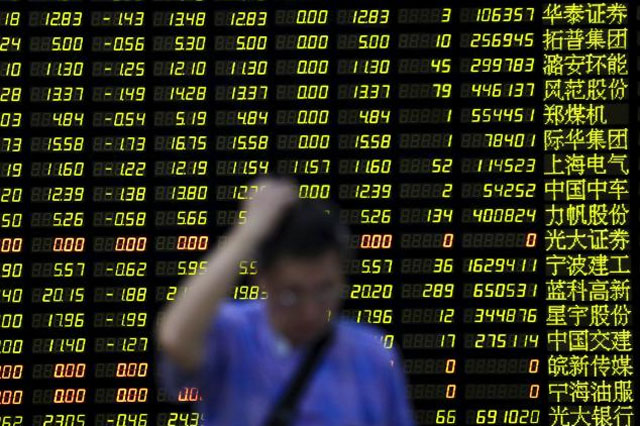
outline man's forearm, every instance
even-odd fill
[[[211,323],[212,316],[216,314],[219,304],[226,295],[237,275],[239,261],[251,255],[258,242],[257,234],[244,225],[235,225],[228,234],[228,238],[225,243],[217,247],[207,258],[207,269],[205,273],[189,277],[183,285],[187,287],[187,291],[182,293],[168,306],[158,327],[158,341],[162,349],[166,350],[178,362],[186,369],[192,369],[197,367],[201,361],[203,346],[203,337]]]

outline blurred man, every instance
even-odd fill
[[[157,328],[159,379],[173,397],[184,386],[197,386],[203,395],[200,407],[206,426],[221,425],[263,426],[283,396],[300,366],[317,342],[331,330],[331,336],[299,397],[291,425],[397,426],[414,425],[412,409],[407,396],[401,358],[396,349],[385,349],[380,340],[383,330],[372,325],[357,323],[339,315],[347,283],[343,271],[342,263],[353,255],[348,228],[338,222],[338,214],[333,203],[298,199],[298,186],[287,178],[261,178],[249,183],[252,188],[262,187],[259,192],[252,191],[242,207],[246,212],[246,222],[231,229],[226,242],[209,255],[206,273],[190,277],[184,284],[187,288],[166,309]],[[223,300],[235,283],[240,261],[253,258],[258,260],[256,280],[267,293],[268,298],[251,301]]]

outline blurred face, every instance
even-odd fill
[[[322,332],[328,324],[328,309],[335,317],[342,304],[342,292],[346,283],[342,268],[342,262],[336,250],[330,250],[314,258],[307,259],[301,258],[284,257],[278,260],[269,270],[262,273],[262,284],[268,293],[267,304],[270,319],[274,328],[284,335],[295,345],[305,343],[311,340]]]

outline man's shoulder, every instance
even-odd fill
[[[359,323],[349,318],[342,316],[338,316],[333,321],[336,328],[337,343],[343,351],[351,356],[371,361],[379,365],[383,363],[388,364],[392,356],[391,351],[385,347],[385,336],[388,332],[377,326],[366,323]],[[261,324],[266,315],[266,304],[264,300],[239,301],[228,299],[221,303],[217,317],[218,324],[237,331],[241,328],[246,330],[253,329]]]
[[[230,313],[238,313],[236,314],[247,313],[259,309],[265,303],[260,300],[236,300],[228,298],[224,298],[220,303],[220,310]]]
[[[234,316],[240,318],[257,314],[264,309],[264,301],[260,300],[237,300],[226,298],[220,304],[220,314],[225,315]]]
[[[363,341],[372,341],[377,336],[384,334],[384,331],[378,327],[367,323],[359,323],[349,318],[342,316],[336,319],[336,326],[348,336]]]
[[[229,299],[225,299],[220,303],[217,314],[214,317],[214,322],[227,327],[240,326],[248,326],[252,324],[260,314],[263,307],[259,301],[240,301]]]

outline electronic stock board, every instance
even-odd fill
[[[184,278],[205,271],[204,254],[224,241],[224,232],[245,219],[238,203],[247,197],[249,181],[259,175],[291,175],[299,182],[299,198],[334,200],[341,206],[340,219],[350,227],[358,258],[344,266],[352,286],[345,293],[345,316],[381,327],[383,345],[400,349],[418,425],[502,425],[631,426],[635,424],[633,282],[640,272],[638,252],[639,8],[635,2],[451,1],[83,1],[0,1],[0,426],[35,425],[196,425],[202,420],[191,404],[199,400],[198,389],[186,388],[174,402],[155,381],[153,328],[160,308],[178,295]],[[254,259],[239,264],[239,281],[229,296],[242,301],[267,297],[251,277],[257,272]]]

